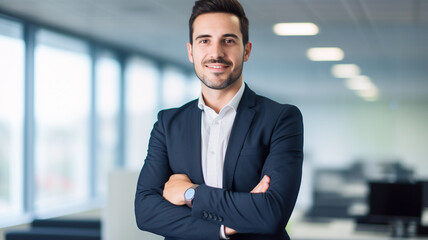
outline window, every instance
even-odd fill
[[[126,166],[132,169],[140,169],[147,154],[147,149],[151,130],[156,119],[156,115],[158,110],[157,102],[158,98],[158,89],[159,73],[155,65],[150,61],[136,57],[129,60],[125,74],[125,78],[126,86],[125,90],[126,114],[126,155],[127,159]]]
[[[118,128],[118,123],[120,100],[119,96],[120,88],[120,65],[113,55],[106,52],[103,52],[97,56],[96,68],[96,82],[95,86],[96,92],[96,152],[96,191],[97,195],[105,195],[107,190],[107,176],[109,171],[117,165],[119,135]]]
[[[125,162],[125,167],[138,171],[143,165],[152,128],[160,108],[179,106],[190,100],[198,97],[200,90],[199,81],[187,81],[188,77],[182,69],[170,66],[161,74],[159,66],[150,60],[136,56],[126,59],[126,65],[119,61],[113,50],[124,56],[130,53],[109,48],[103,49],[95,42],[89,43],[85,40],[45,29],[37,24],[30,22],[27,26],[16,21],[0,17],[0,225],[10,225],[11,221],[19,223],[33,216],[45,217],[81,209],[93,200],[103,200],[107,190],[107,173]],[[24,59],[28,56],[34,56],[34,59]]]
[[[23,127],[24,105],[24,42],[22,38],[22,26],[18,23],[2,19],[0,19],[0,220],[22,213],[23,199],[21,186],[23,186]]]
[[[179,107],[185,103],[189,100],[189,96],[188,92],[190,91],[187,80],[187,76],[179,70],[175,68],[171,67],[167,67],[164,71],[163,78],[163,108]]]
[[[45,30],[41,30],[36,33],[35,62],[35,103],[34,107],[35,117],[35,177],[36,184],[35,211],[40,212],[63,208],[81,203],[88,199],[89,187],[89,134],[90,112],[91,63],[87,47],[84,42]]]
[[[199,78],[194,74],[190,77],[191,81],[188,83],[189,87],[189,99],[195,99],[200,97],[201,91],[201,82]]]

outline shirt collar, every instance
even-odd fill
[[[243,82],[240,88],[233,98],[230,101],[224,108],[228,106],[234,109],[235,111],[236,112],[238,108],[240,101],[241,100],[245,89],[245,85],[244,82]],[[202,96],[202,91],[198,100],[198,108],[202,110],[204,110],[205,107],[208,107],[205,103]]]

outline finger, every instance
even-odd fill
[[[250,193],[258,193],[259,189],[259,188],[260,182],[255,188],[254,187]]]
[[[264,183],[261,181],[250,193],[260,193],[262,192],[264,187],[263,188]]]
[[[268,175],[264,175],[263,179],[261,180],[264,181],[264,182],[269,184],[271,179],[270,178]]]
[[[265,175],[259,183],[250,193],[263,193],[267,191],[269,187],[270,179],[270,177],[266,175]]]
[[[265,182],[262,182],[258,190],[258,193],[263,193],[267,191],[269,187],[269,184]]]
[[[255,189],[254,189],[249,193],[262,193],[266,192],[269,187],[270,186],[266,183],[259,183],[259,185],[257,185]]]
[[[252,190],[250,193],[258,193],[260,191],[262,182],[261,180]]]

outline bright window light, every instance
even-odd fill
[[[332,73],[334,77],[339,78],[352,78],[357,76],[361,73],[360,69],[357,65],[353,64],[337,64],[332,67]]]
[[[318,26],[313,23],[307,22],[301,22],[299,23],[278,23],[273,26],[273,30],[276,35],[283,36],[311,36],[319,34],[319,30]]]
[[[315,61],[339,61],[343,60],[344,56],[344,53],[342,49],[333,47],[324,47],[322,48],[312,48],[308,49],[307,54],[307,56],[310,60]]]
[[[156,122],[156,114],[159,110],[158,106],[160,73],[158,68],[155,63],[148,59],[147,59],[136,56],[129,59],[125,71],[125,76],[126,130],[126,150],[126,168],[133,169],[140,169],[147,154],[147,145],[148,147],[150,133],[154,122]]]
[[[178,107],[190,99],[186,99],[186,91],[188,90],[187,81],[187,76],[182,72],[180,70],[173,67],[167,67],[164,71],[163,78],[164,76],[163,83],[163,108],[167,108]]]
[[[23,212],[23,163],[24,141],[23,137],[24,111],[24,61],[25,43],[22,38],[22,25],[16,22],[5,20],[0,18],[0,223],[4,222],[6,223],[10,222],[11,217],[17,216]]]
[[[157,87],[159,75],[156,65],[149,60],[137,57],[132,57],[129,61],[125,74],[126,81],[126,98],[127,110],[128,114],[135,115],[143,115],[154,110],[156,106],[157,92]]]
[[[87,45],[84,41],[41,29],[36,33],[36,44],[34,56],[34,102],[35,132],[34,147],[35,155],[34,164],[36,193],[34,207],[37,214],[52,212],[86,202],[89,198],[89,149],[91,88],[91,61]]]
[[[96,145],[96,193],[101,197],[105,197],[107,194],[108,182],[108,173],[116,166],[119,147],[119,131],[118,127],[119,123],[120,99],[120,83],[121,67],[119,62],[111,52],[105,51],[97,55],[95,66],[96,85],[95,89],[96,93],[96,123],[95,130],[97,144]]]

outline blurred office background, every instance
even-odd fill
[[[112,185],[133,190],[132,180],[121,185],[122,172],[138,172],[144,162],[150,132],[160,109],[179,106],[199,96],[200,84],[187,57],[188,21],[194,0],[72,0],[0,0],[0,230],[27,223],[35,219],[66,216],[90,211],[92,217],[102,219],[108,214]],[[303,181],[296,209],[296,222],[289,227],[299,235],[299,221],[328,221],[336,219],[356,219],[370,212],[368,200],[370,189],[369,181],[412,182],[428,180],[428,0],[241,0],[250,21],[250,40],[254,43],[251,58],[244,66],[244,80],[254,91],[280,102],[296,104],[303,112],[305,128],[305,153]],[[277,23],[311,23],[296,28],[307,32],[279,32],[284,26]]]

